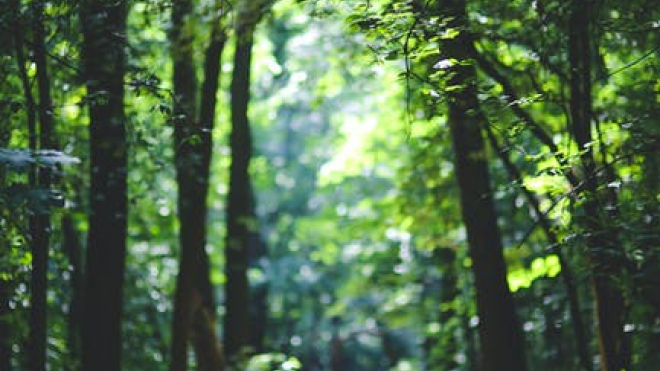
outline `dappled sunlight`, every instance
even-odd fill
[[[653,0],[594,2],[554,0],[534,1],[244,0],[44,1],[8,0],[0,4],[0,115],[0,343],[0,371],[166,371],[403,371],[654,370],[660,360],[660,208],[658,35],[660,11]]]

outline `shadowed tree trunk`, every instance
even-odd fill
[[[249,344],[255,353],[262,353],[266,351],[264,343],[268,324],[268,284],[265,280],[256,284],[251,283],[251,288],[249,301],[250,307],[250,317],[249,321],[251,325]],[[268,248],[259,231],[259,230],[253,231],[251,240],[249,246],[249,267],[252,269],[257,269],[264,272],[264,263],[268,257]],[[254,200],[254,192],[250,191]],[[255,220],[257,216],[253,213]]]
[[[170,38],[173,67],[174,107],[173,113],[175,160],[178,189],[178,215],[180,223],[179,241],[180,245],[180,262],[174,304],[170,370],[182,371],[187,369],[188,345],[191,340],[194,345],[198,371],[217,371],[224,368],[224,361],[215,329],[215,302],[210,277],[210,261],[205,249],[206,245],[207,198],[212,144],[212,131],[214,126],[221,55],[224,48],[226,35],[219,21],[223,15],[222,9],[217,9],[217,15],[212,22],[210,41],[205,52],[204,69],[204,79],[201,90],[201,102],[197,116],[197,84],[193,54],[192,1],[178,0],[173,2]]]
[[[50,233],[50,217],[49,194],[51,171],[46,167],[32,166],[29,172],[29,183],[32,188],[40,191],[39,202],[29,210],[29,239],[32,256],[31,264],[29,329],[28,344],[28,366],[31,370],[42,371],[46,369],[46,350],[47,332],[46,315],[48,256]],[[33,152],[48,149],[54,149],[52,134],[53,121],[52,114],[52,104],[46,56],[44,17],[44,1],[35,1],[31,7],[33,38],[30,46],[36,73],[38,104],[33,97],[31,85],[25,63],[27,62],[24,51],[27,44],[23,37],[23,20],[25,19],[21,13],[19,1],[12,1],[10,10],[14,18],[13,27],[14,34],[13,38],[19,72],[28,111],[27,115],[29,147]]]
[[[10,317],[11,312],[10,303],[14,291],[11,276],[9,274],[0,277],[0,370],[12,371],[12,353],[13,323]],[[0,237],[1,243],[6,247],[0,250],[0,261],[9,261],[10,253],[9,240],[8,235]],[[0,128],[0,147],[6,147],[9,135],[4,128]],[[0,187],[6,187],[6,173],[4,168],[0,165]],[[5,231],[7,226],[6,221],[0,222],[0,228]],[[5,264],[1,264],[0,269],[9,273]]]
[[[172,2],[170,40],[171,55],[173,62],[173,91],[174,95],[173,112],[175,163],[178,192],[179,243],[180,254],[173,313],[170,371],[186,371],[188,363],[188,344],[190,340],[194,315],[193,299],[197,277],[204,264],[208,265],[208,260],[205,256],[205,224],[199,220],[201,216],[195,208],[199,201],[205,202],[206,197],[199,194],[201,184],[197,179],[203,175],[194,173],[195,164],[199,168],[200,157],[195,155],[194,146],[201,141],[200,133],[195,130],[195,116],[197,80],[195,74],[192,45],[193,37],[190,27],[192,8],[192,0],[176,0]]]
[[[270,0],[256,2],[244,1],[239,6],[236,17],[236,42],[232,80],[230,89],[231,97],[231,124],[230,144],[232,160],[230,167],[230,181],[227,199],[227,231],[225,247],[226,301],[226,313],[224,321],[224,339],[227,359],[234,359],[249,345],[254,329],[250,323],[250,293],[247,273],[250,257],[250,251],[258,240],[258,224],[255,213],[255,202],[249,174],[249,164],[252,156],[253,142],[247,114],[250,96],[250,76],[253,40],[255,28]]]
[[[342,321],[341,317],[337,316],[331,317],[331,337],[329,343],[329,365],[330,371],[342,371],[346,369],[348,365],[348,360],[346,356],[345,344],[340,332]]]
[[[199,191],[204,197],[197,199],[196,205],[199,209],[199,214],[204,218],[199,223],[204,227],[203,231],[204,237],[200,252],[201,256],[201,268],[197,274],[196,287],[198,287],[202,295],[202,305],[195,315],[194,330],[194,340],[198,371],[219,371],[225,368],[224,353],[220,346],[220,340],[216,332],[216,305],[210,278],[210,267],[208,255],[204,248],[206,244],[206,220],[207,210],[206,197],[208,192],[212,151],[212,132],[215,125],[215,114],[219,81],[221,57],[226,41],[226,30],[222,27],[220,17],[225,14],[219,11],[218,15],[213,24],[209,44],[206,49],[203,69],[204,75],[201,90],[201,100],[199,114],[199,120],[201,140],[198,150],[201,161],[198,175]]]
[[[448,69],[449,77],[447,81],[448,118],[455,157],[454,161],[457,180],[460,190],[460,199],[464,224],[466,228],[475,286],[482,357],[482,369],[496,371],[522,371],[526,369],[523,335],[519,327],[513,299],[506,280],[506,268],[500,234],[492,196],[486,150],[482,133],[482,125],[486,125],[486,119],[480,111],[476,88],[476,73],[473,64],[475,56],[471,55],[473,40],[469,33],[465,0],[438,1],[440,16],[448,21],[448,27],[460,33],[454,38],[443,40],[440,49],[442,58],[457,61]]]
[[[9,280],[4,278],[0,280],[0,369],[10,371],[12,370],[11,364],[12,356],[12,324],[8,317],[10,314],[10,306],[9,304],[12,292],[12,286]],[[4,257],[3,253],[0,257]]]
[[[660,250],[647,248],[653,246],[660,246],[660,214],[657,206],[656,195],[660,194],[660,149],[654,142],[647,144],[646,154],[643,161],[643,191],[638,196],[644,203],[644,213],[646,217],[640,234],[648,236],[644,240],[644,260],[634,273],[636,283],[635,304],[647,304],[653,309],[647,315],[646,323],[660,323],[660,274],[658,274],[660,267]],[[654,331],[645,339],[639,342],[646,341],[648,345],[640,358],[646,360],[646,364],[655,365],[660,361],[660,332]],[[655,111],[649,117],[660,117],[660,106],[650,108]],[[654,127],[656,123],[650,121],[647,125]],[[641,369],[645,366],[637,366]]]
[[[32,186],[41,190],[45,196],[41,200],[37,208],[31,211],[30,220],[30,238],[32,257],[32,270],[30,284],[30,298],[29,357],[29,366],[32,371],[45,371],[47,361],[46,357],[47,335],[47,278],[50,232],[51,228],[50,219],[49,191],[51,180],[51,170],[46,167],[35,168],[36,176],[32,177]],[[33,24],[33,52],[36,71],[38,103],[37,109],[38,119],[37,135],[37,144],[35,148],[40,150],[55,149],[53,135],[52,99],[50,93],[50,79],[48,73],[46,54],[44,16],[44,0],[34,2],[32,10]]]
[[[227,356],[230,360],[236,357],[244,346],[249,344],[249,288],[247,276],[249,253],[250,228],[254,228],[253,197],[252,197],[248,170],[252,152],[252,139],[247,114],[249,99],[250,66],[253,40],[253,26],[246,29],[237,28],[233,75],[231,85],[231,105],[232,127],[230,142],[232,160],[230,168],[230,182],[227,203],[227,234],[225,247],[226,301],[226,313],[224,321],[224,339]]]
[[[125,63],[124,46],[127,9],[125,2],[117,1],[88,0],[81,3],[81,20],[83,32],[83,64],[89,102],[90,128],[90,191],[89,228],[87,244],[82,350],[82,371],[121,371],[121,325],[127,230],[126,219],[127,210],[126,183],[127,149],[124,111],[123,107]]]
[[[61,219],[62,246],[67,256],[71,271],[71,284],[72,294],[67,321],[68,329],[67,329],[69,353],[74,360],[80,360],[81,343],[80,338],[81,332],[80,328],[82,311],[82,296],[84,281],[82,262],[82,256],[83,248],[79,237],[79,233],[76,229],[72,216],[69,214],[64,214]]]
[[[587,253],[591,267],[591,283],[595,302],[601,370],[606,371],[617,371],[628,369],[630,362],[628,341],[623,329],[626,309],[621,289],[615,280],[622,276],[625,257],[614,225],[613,216],[616,211],[617,197],[611,189],[599,190],[599,182],[604,178],[597,169],[592,142],[591,52],[592,42],[590,38],[591,22],[590,1],[573,0],[569,22],[569,33],[568,44],[570,75],[570,125],[573,136],[578,146],[584,177],[581,191],[583,216],[577,218],[586,230],[586,241]]]

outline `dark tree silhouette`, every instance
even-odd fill
[[[81,3],[81,20],[83,32],[83,61],[89,106],[90,126],[90,173],[89,228],[87,244],[84,311],[82,345],[82,371],[121,371],[121,352],[122,346],[121,325],[127,230],[126,217],[127,213],[126,178],[127,151],[124,109],[125,33],[127,8],[125,2],[115,1],[89,0]]]
[[[210,40],[206,49],[203,69],[204,77],[201,88],[201,101],[197,115],[197,83],[193,53],[193,36],[190,26],[193,2],[185,0],[173,1],[171,18],[172,24],[169,37],[173,67],[174,104],[173,116],[176,178],[178,186],[178,202],[180,261],[174,304],[170,370],[187,370],[188,344],[193,340],[198,369],[202,371],[216,371],[225,367],[214,325],[216,308],[210,277],[210,265],[206,247],[207,199],[212,145],[212,132],[214,124],[221,56],[226,40],[226,34],[221,22],[223,11],[218,9],[218,16],[212,20]]]
[[[571,11],[569,20],[568,50],[570,73],[570,129],[581,153],[580,158],[584,177],[581,192],[585,200],[583,204],[584,216],[578,218],[587,232],[586,240],[587,254],[591,267],[591,283],[594,296],[598,331],[598,342],[601,360],[600,364],[603,371],[616,371],[629,368],[630,360],[628,341],[624,332],[625,315],[626,311],[623,295],[615,279],[624,273],[624,254],[613,221],[617,207],[617,195],[610,188],[600,189],[600,182],[610,182],[615,179],[604,179],[608,174],[599,170],[596,161],[592,144],[592,85],[591,50],[593,46],[590,34],[591,20],[592,16],[590,2],[573,0],[571,4]]]
[[[449,77],[447,83],[448,118],[453,145],[456,176],[460,190],[460,199],[463,221],[465,225],[475,284],[477,311],[479,318],[479,331],[482,355],[482,369],[497,371],[503,370],[518,371],[526,370],[524,340],[519,325],[512,296],[506,280],[506,270],[500,233],[493,201],[486,150],[482,130],[487,121],[480,109],[477,96],[476,71],[474,66],[473,41],[469,28],[465,0],[438,1],[439,16],[448,22],[447,26],[459,32],[457,36],[445,40],[441,43],[440,52],[443,58],[457,61],[448,69]]]
[[[227,231],[225,248],[226,266],[226,313],[224,323],[225,333],[224,338],[227,357],[230,359],[237,356],[243,348],[250,344],[252,328],[250,321],[250,293],[247,272],[250,260],[250,251],[258,240],[258,224],[255,213],[255,201],[248,171],[253,149],[253,141],[247,113],[250,97],[250,77],[253,41],[255,28],[270,1],[263,0],[255,2],[246,1],[240,4],[236,17],[236,43],[234,59],[234,67],[230,89],[231,97],[231,130],[230,139],[231,157],[229,190],[227,198]]]

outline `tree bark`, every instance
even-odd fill
[[[67,321],[68,348],[71,358],[75,360],[80,360],[81,342],[81,320],[83,304],[82,300],[82,296],[84,284],[84,271],[82,265],[82,253],[84,251],[79,238],[79,233],[76,229],[72,216],[67,213],[61,219],[62,246],[68,259],[69,264],[71,268],[71,287],[72,293]]]
[[[219,371],[225,368],[224,353],[215,328],[216,318],[215,312],[216,308],[212,285],[210,279],[210,265],[208,255],[204,248],[206,244],[206,235],[207,207],[206,200],[210,178],[210,168],[212,152],[212,132],[215,125],[215,114],[219,81],[221,57],[226,41],[226,30],[222,27],[220,17],[225,14],[219,13],[213,24],[209,44],[206,49],[203,69],[204,73],[204,78],[201,89],[201,99],[199,117],[201,142],[197,151],[201,159],[200,168],[198,173],[199,191],[204,197],[195,204],[203,218],[199,223],[205,227],[202,232],[204,236],[203,244],[200,248],[201,264],[198,274],[196,284],[202,295],[202,306],[196,311],[194,323],[194,339],[198,371]]]
[[[455,156],[454,160],[456,175],[459,187],[463,220],[466,228],[475,285],[483,370],[502,371],[522,371],[527,369],[524,348],[524,340],[519,325],[512,296],[506,278],[506,268],[500,234],[490,186],[490,177],[484,140],[482,134],[482,125],[486,125],[486,119],[480,111],[476,87],[476,72],[473,65],[475,56],[470,53],[473,48],[473,40],[469,33],[465,0],[440,1],[440,16],[448,21],[448,26],[459,33],[455,38],[443,40],[441,47],[441,57],[457,61],[449,69],[450,76],[447,82],[448,118]]]
[[[224,353],[215,328],[216,323],[216,319],[215,315],[211,314],[205,306],[200,302],[195,307],[194,329],[193,340],[195,344],[195,348],[197,364],[197,369],[201,371],[221,371],[225,370],[226,364]]]
[[[89,101],[90,129],[90,195],[89,228],[87,244],[84,311],[82,345],[82,371],[121,371],[121,355],[122,351],[121,326],[126,247],[127,188],[126,184],[127,148],[124,109],[123,108],[125,63],[126,59],[124,54],[127,7],[124,1],[87,0],[81,3],[81,19],[83,34],[83,63]]]
[[[47,277],[50,236],[50,197],[45,197],[37,209],[33,211],[30,220],[31,244],[32,258],[30,319],[29,352],[29,366],[32,371],[45,371],[47,360],[47,292],[48,286]],[[48,73],[46,54],[44,16],[44,2],[40,0],[35,2],[33,7],[34,55],[39,102],[38,107],[38,146],[40,150],[55,149],[53,134],[52,100],[50,93],[50,79]],[[44,192],[49,192],[51,180],[51,170],[46,167],[36,168],[37,174],[37,181],[35,185]]]
[[[0,279],[0,369],[10,371],[12,370],[11,363],[12,365],[12,323],[8,318],[10,314],[10,299],[13,290],[9,280],[5,279]]]
[[[178,187],[178,217],[180,222],[179,239],[180,257],[174,302],[172,329],[171,356],[170,371],[186,371],[188,364],[188,344],[190,340],[194,315],[193,298],[198,271],[203,263],[199,249],[205,248],[205,225],[198,225],[200,215],[195,207],[201,197],[202,203],[206,199],[199,194],[199,183],[195,182],[194,163],[202,159],[194,157],[194,145],[202,139],[194,131],[195,125],[196,79],[193,60],[192,35],[187,26],[192,12],[192,0],[175,0],[172,4],[171,16],[170,45],[173,64],[173,113],[175,160],[176,175]]]
[[[624,255],[612,219],[612,210],[616,209],[616,195],[599,189],[599,177],[592,144],[592,139],[591,49],[590,29],[591,29],[590,1],[582,0],[573,0],[569,22],[568,50],[570,74],[570,125],[572,134],[580,152],[581,165],[585,174],[581,191],[583,216],[578,218],[586,230],[586,241],[587,253],[591,267],[591,284],[595,302],[601,370],[606,371],[618,371],[629,368],[630,361],[629,350],[626,337],[623,330],[626,309],[622,293],[615,280],[623,275]]]
[[[212,143],[212,131],[214,126],[221,55],[224,48],[226,36],[220,22],[221,12],[218,8],[218,16],[214,20],[210,41],[205,53],[204,69],[199,116],[196,115],[197,83],[193,53],[193,35],[190,27],[193,5],[190,0],[177,0],[173,2],[170,39],[173,65],[174,107],[173,113],[175,160],[178,189],[178,213],[180,224],[179,242],[180,246],[180,262],[174,304],[170,371],[183,371],[187,369],[188,344],[192,341],[195,348],[197,367],[200,371],[215,371],[224,369],[224,363],[220,347],[214,327],[216,307],[210,277],[210,263],[206,248],[207,199]],[[194,298],[198,298],[199,305],[194,305]],[[201,315],[205,320],[197,320]]]
[[[225,287],[226,307],[224,322],[224,338],[227,357],[230,361],[236,360],[248,346],[255,344],[255,329],[251,321],[250,308],[251,298],[257,298],[251,294],[247,275],[251,252],[260,255],[257,250],[264,247],[261,240],[255,210],[255,201],[249,173],[249,165],[252,157],[253,141],[248,116],[248,109],[250,98],[250,77],[253,41],[255,29],[267,7],[271,4],[271,0],[245,1],[237,5],[235,33],[236,41],[232,79],[230,88],[231,100],[231,128],[230,141],[231,157],[229,189],[227,199],[227,208],[225,252],[225,267],[226,283]]]
[[[251,288],[249,301],[250,307],[250,317],[249,321],[251,328],[249,344],[255,353],[261,353],[266,352],[265,343],[264,345],[268,323],[268,297],[269,287],[268,282],[262,281],[257,284],[251,283]],[[265,274],[263,262],[268,258],[268,248],[261,235],[259,230],[254,230],[251,239],[249,246],[249,268],[259,270]],[[255,205],[254,198],[254,193],[251,188],[251,195],[253,200],[252,204]],[[256,214],[253,207],[253,216],[256,221]]]
[[[231,151],[230,180],[227,202],[227,230],[225,247],[226,301],[226,312],[224,322],[224,338],[226,353],[229,360],[234,360],[249,343],[250,336],[249,309],[249,285],[247,275],[250,236],[256,225],[254,214],[249,173],[249,165],[252,154],[252,138],[247,114],[250,91],[250,68],[252,52],[254,24],[245,24],[240,18],[236,32],[236,43],[231,88],[231,124],[230,145]]]

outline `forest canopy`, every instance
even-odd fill
[[[2,0],[0,8],[0,371],[240,370],[257,371],[525,371],[530,370],[635,371],[655,370],[660,359],[660,13],[655,0],[129,0]]]

